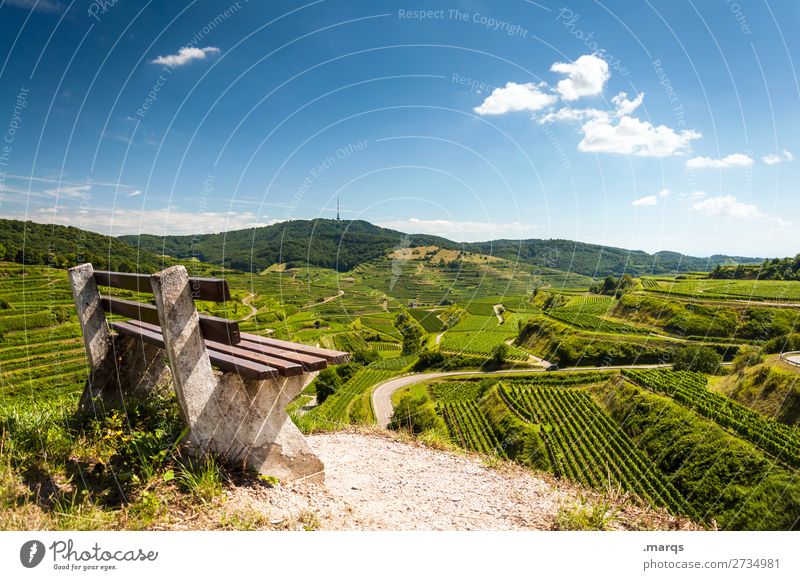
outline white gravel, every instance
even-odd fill
[[[235,505],[258,511],[273,528],[292,529],[358,530],[552,530],[561,505],[575,505],[582,490],[548,476],[538,477],[528,470],[512,464],[490,467],[479,456],[454,454],[425,447],[417,443],[400,441],[387,435],[346,432],[338,432],[309,436],[308,441],[327,467],[325,487],[304,482],[270,488],[263,486],[233,488],[228,495]],[[627,505],[624,519],[637,520],[645,513],[649,521],[652,513]],[[660,521],[656,526],[664,529],[676,525],[662,514],[654,518]],[[627,523],[617,527],[641,527]]]

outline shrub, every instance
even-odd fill
[[[676,353],[673,366],[673,370],[680,371],[691,371],[709,374],[713,374],[719,371],[722,360],[720,354],[711,348],[703,346],[691,345],[680,350]]]
[[[407,430],[415,434],[430,430],[443,428],[442,420],[437,414],[427,395],[415,396],[407,394],[400,398],[389,426],[393,430]]]

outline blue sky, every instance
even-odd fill
[[[799,4],[791,2],[674,1],[530,2],[524,0],[428,2],[96,2],[56,0],[5,0],[0,6],[0,216],[73,225],[106,233],[204,233],[300,218],[333,217],[339,196],[343,219],[363,219],[405,231],[430,233],[467,241],[503,238],[565,238],[651,251],[669,249],[693,254],[792,255],[800,252],[798,178],[800,87],[793,63],[800,63]]]

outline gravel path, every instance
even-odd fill
[[[377,433],[337,432],[307,437],[310,445],[326,465],[326,486],[298,483],[274,487],[258,486],[231,488],[227,504],[242,507],[262,513],[273,529],[374,530],[544,530],[553,529],[559,508],[564,505],[574,505],[581,491],[575,487],[547,476],[539,477],[522,467],[504,463],[498,467],[489,467],[480,457],[440,451]],[[624,528],[643,514],[658,521],[657,527],[664,529],[675,526],[670,517],[627,506]]]

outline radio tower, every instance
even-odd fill
[[[339,221],[340,221],[339,201],[339,200],[338,196],[337,199],[337,211],[336,220]]]

